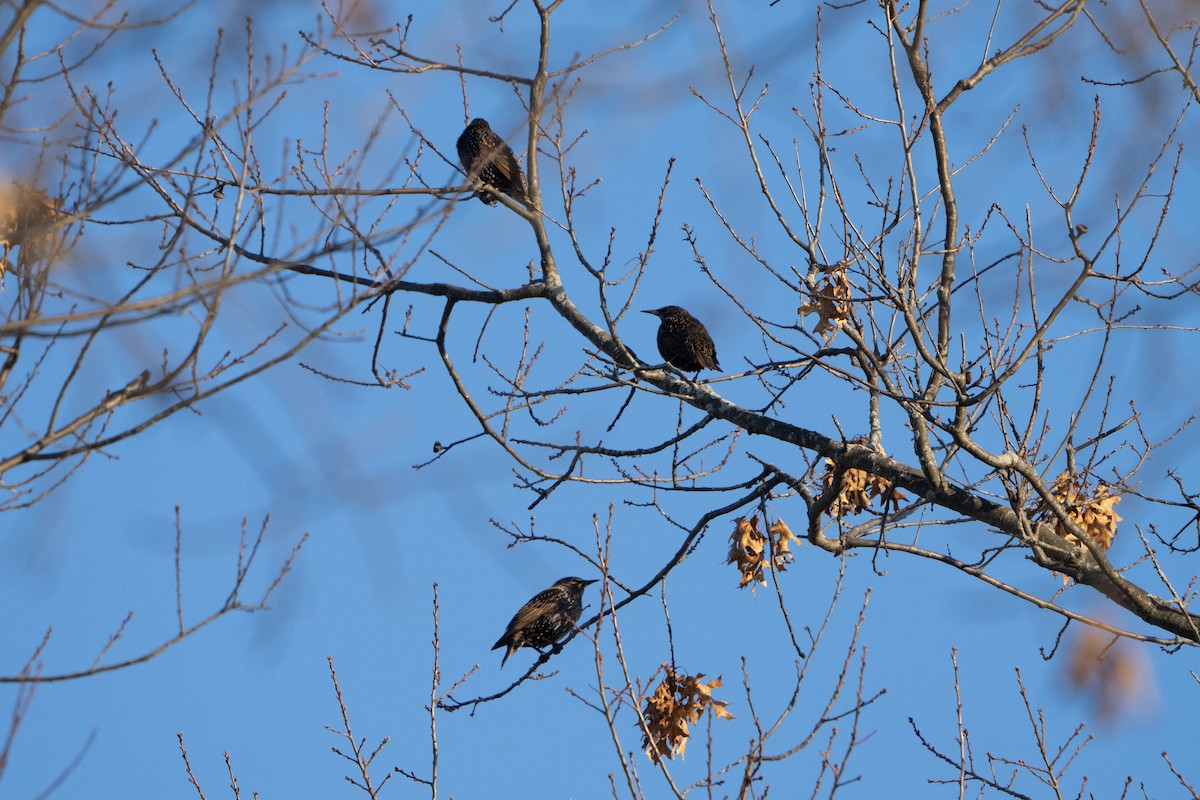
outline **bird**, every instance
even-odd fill
[[[507,648],[501,663],[502,668],[508,658],[521,647],[529,647],[539,650],[552,645],[573,630],[582,613],[582,596],[585,588],[596,581],[566,576],[532,598],[516,613],[509,623],[504,634],[491,649]]]
[[[481,118],[474,118],[458,138],[456,145],[459,156],[470,180],[478,180],[511,197],[524,205],[528,205],[524,177],[520,166],[511,148],[490,127],[488,122]],[[498,202],[495,196],[481,191],[474,195],[487,205],[494,205]]]
[[[688,312],[679,306],[671,305],[642,312],[657,316],[661,320],[657,335],[657,346],[662,357],[671,365],[684,372],[697,372],[702,369],[721,370],[714,343],[705,326]]]

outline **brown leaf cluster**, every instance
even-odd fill
[[[1119,495],[1110,494],[1110,486],[1101,484],[1092,491],[1084,476],[1075,476],[1064,470],[1049,488],[1053,496],[1066,509],[1069,518],[1083,528],[1103,552],[1108,550],[1116,534],[1117,523],[1123,519],[1115,511],[1115,506],[1121,499]],[[1044,502],[1039,502],[1035,512],[1038,519],[1052,524],[1057,534],[1082,549],[1083,544],[1069,529],[1065,521],[1054,516]]]
[[[741,517],[735,520],[735,527],[731,536],[727,564],[736,564],[741,574],[739,589],[751,584],[752,592],[758,584],[766,585],[765,575],[768,553],[771,554],[771,568],[778,571],[786,571],[786,566],[794,557],[790,550],[790,543],[800,542],[781,519],[771,525],[765,534],[759,530],[759,518],[755,515],[748,519]]]
[[[850,320],[850,300],[853,288],[847,273],[848,264],[840,264],[833,268],[823,279],[813,297],[801,304],[797,310],[800,315],[816,314],[819,320],[813,331],[820,335],[828,342]]]
[[[668,663],[664,663],[662,668],[666,676],[646,700],[644,715],[647,730],[643,732],[642,748],[656,765],[664,757],[684,756],[691,726],[695,724],[706,710],[711,710],[718,718],[732,719],[734,715],[726,709],[728,702],[715,700],[711,692],[722,685],[721,677],[705,682],[703,672],[692,676],[676,674]]]
[[[21,247],[28,259],[36,259],[42,256],[57,220],[58,200],[50,197],[44,192],[29,185],[13,182],[10,189],[0,189],[0,245],[3,249],[0,259],[0,279],[10,268],[9,256],[12,248]]]
[[[1072,689],[1089,696],[1099,717],[1112,723],[1129,713],[1144,710],[1147,702],[1156,695],[1153,676],[1139,652],[1124,642],[1114,642],[1112,636],[1089,626],[1075,639],[1069,658],[1066,677]]]
[[[871,508],[874,498],[881,498],[885,504],[896,505],[906,500],[906,496],[888,480],[861,470],[852,468],[843,473],[840,491],[826,512],[831,516],[840,518],[846,515],[859,513]],[[822,485],[826,492],[832,487],[834,476],[834,463],[827,459],[825,472],[822,477]]]

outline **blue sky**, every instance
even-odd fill
[[[172,634],[175,623],[175,508],[180,512],[184,622],[197,622],[225,601],[233,578],[243,521],[251,536],[269,515],[264,547],[242,593],[252,601],[305,533],[310,537],[264,613],[230,615],[144,665],[82,680],[38,686],[0,781],[4,797],[36,797],[96,737],[54,798],[194,796],[178,752],[179,731],[207,797],[230,796],[223,754],[228,752],[244,797],[353,796],[331,727],[342,725],[327,666],[333,657],[355,732],[369,747],[389,736],[373,774],[379,779],[394,767],[428,774],[433,587],[439,585],[440,667],[447,686],[469,672],[460,699],[504,689],[535,656],[521,650],[502,671],[491,645],[524,600],[563,575],[597,576],[569,550],[543,542],[512,547],[500,527],[530,529],[593,553],[611,512],[613,572],[633,586],[653,575],[682,539],[636,489],[568,485],[532,512],[507,456],[485,439],[459,446],[425,469],[434,445],[472,436],[476,426],[427,344],[395,335],[411,302],[414,331],[431,336],[442,304],[424,297],[394,297],[381,351],[382,364],[403,374],[428,366],[403,389],[360,388],[313,372],[368,382],[379,310],[351,313],[298,357],[93,457],[62,488],[31,509],[0,516],[0,674],[15,674],[50,627],[54,633],[40,659],[47,674],[85,669],[131,609],[135,616],[105,662],[134,657]],[[926,783],[955,775],[920,746],[907,720],[945,752],[955,751],[952,650],[956,650],[965,720],[978,759],[1036,755],[1015,675],[1018,669],[1056,747],[1082,722],[1093,736],[1066,785],[1114,798],[1130,774],[1154,796],[1175,796],[1161,753],[1197,782],[1200,762],[1187,740],[1198,696],[1192,655],[1130,646],[1146,677],[1137,710],[1110,723],[1064,681],[1065,654],[1047,661],[1062,620],[934,563],[868,554],[848,559],[839,600],[798,702],[771,753],[804,739],[838,675],[864,598],[871,597],[857,643],[866,650],[864,694],[888,690],[860,719],[847,796],[939,796],[954,789]],[[681,226],[692,225],[713,272],[763,313],[785,318],[796,304],[727,236],[696,187],[698,177],[775,264],[803,266],[803,255],[781,236],[749,174],[736,134],[690,92],[727,104],[728,90],[704,6],[621,2],[602,14],[568,4],[555,16],[554,63],[641,37],[681,12],[678,22],[645,47],[611,56],[585,72],[567,113],[570,130],[589,134],[572,154],[581,182],[604,178],[579,205],[582,245],[600,259],[615,228],[614,272],[629,268],[644,248],[668,160],[677,158],[651,265],[633,308],[680,303],[707,323],[728,372],[764,360],[759,335],[693,263]],[[1029,214],[1045,253],[1065,253],[1065,229],[1028,163],[1022,125],[1048,179],[1072,184],[1085,149],[1094,94],[1101,96],[1104,167],[1091,177],[1075,218],[1101,230],[1138,179],[1184,102],[1174,94],[1158,105],[1077,81],[1077,72],[1112,80],[1151,54],[1112,59],[1082,23],[1056,49],[1011,65],[959,101],[952,120],[956,164],[983,148],[1011,114],[1006,134],[956,182],[966,224],[976,231],[995,202],[1017,223]],[[476,710],[438,713],[440,793],[457,797],[606,797],[617,763],[603,718],[575,697],[596,692],[595,651],[580,637],[551,663],[557,673]],[[96,91],[112,82],[123,136],[136,141],[145,163],[164,161],[197,129],[157,72],[152,47],[190,102],[201,108],[217,27],[227,29],[213,105],[234,103],[245,74],[243,16],[253,12],[257,66],[312,28],[320,5],[207,3],[149,35],[130,35],[81,74]],[[771,589],[741,592],[725,556],[732,519],[720,518],[666,585],[677,661],[685,671],[723,677],[734,720],[713,723],[719,762],[737,757],[753,733],[741,671],[764,718],[782,709],[796,667]],[[318,149],[327,107],[332,163],[351,156],[385,113],[384,137],[365,154],[359,180],[373,188],[413,147],[388,93],[448,156],[464,121],[458,76],[384,74],[318,56],[253,138],[269,177],[297,148]],[[755,123],[783,153],[797,140],[806,177],[815,170],[810,138],[792,108],[811,119],[815,12],[810,2],[717,5],[737,77],[754,64],[753,87],[771,84]],[[412,12],[411,48],[432,58],[451,58],[460,43],[469,62],[497,71],[530,71],[536,51],[531,9],[522,2],[499,28],[468,1],[374,11],[383,27]],[[1191,389],[1192,331],[1133,336],[1108,356],[1118,398],[1137,400],[1150,439],[1164,438],[1191,413],[1172,398]],[[228,293],[205,362],[246,349],[287,321],[274,352],[331,309],[335,288],[319,277],[288,275],[277,286],[250,285]],[[869,114],[895,117],[876,8],[823,10],[823,75]],[[536,251],[526,225],[503,209],[462,202],[432,248],[495,285],[519,286]],[[527,307],[534,341],[547,344],[535,377],[550,384],[579,365],[583,343],[547,307],[518,303],[496,311],[480,348],[499,364],[514,364]],[[109,298],[125,283],[125,262],[152,263],[162,230],[149,225],[99,228],[63,264],[64,282]],[[86,368],[98,395],[157,365],[163,347],[183,348],[195,323],[183,313],[103,339]],[[780,411],[780,417],[831,436],[866,431],[866,396],[816,371]],[[840,561],[805,545],[781,580],[796,627],[819,626],[839,580]],[[653,596],[624,608],[618,620],[631,673],[645,681],[669,655],[662,604]],[[880,125],[845,137],[836,154],[855,209],[874,223],[853,164],[878,177],[896,172],[895,136]],[[970,7],[935,28],[935,81],[977,63],[992,10]],[[1153,260],[1179,272],[1194,263],[1195,169],[1184,157],[1183,180]],[[1099,345],[1090,338],[1058,345],[1046,397],[1061,431]],[[665,436],[679,412],[675,402],[641,396],[606,444],[623,447]],[[524,112],[508,87],[468,78],[469,111],[507,132],[519,129]],[[486,310],[459,306],[451,351],[482,398],[496,381],[482,361],[469,363]],[[286,252],[320,223],[304,199],[268,208],[269,247]],[[766,773],[774,796],[808,793],[827,734]],[[549,438],[603,432],[620,400],[579,400]],[[1166,470],[1195,471],[1188,430],[1141,473],[1143,491],[1166,492]],[[1132,525],[1167,524],[1161,510],[1126,497],[1113,560],[1123,563],[1139,553]],[[596,291],[558,230],[552,239],[568,291],[588,314],[598,312]],[[664,794],[627,710],[616,728],[651,797]],[[1012,552],[996,572],[1044,598],[1059,585]],[[992,535],[977,525],[921,533],[926,546],[978,547]],[[645,359],[654,357],[655,319],[631,313],[618,331]],[[778,445],[744,442],[726,480],[757,472],[744,453],[802,463]],[[708,508],[703,495],[662,496],[663,509],[689,526]],[[684,786],[705,773],[704,741],[698,735],[671,774]],[[1143,321],[1184,325],[1192,315],[1190,300],[1146,306]],[[1063,602],[1126,627],[1135,623],[1078,588]],[[910,436],[895,412],[887,412],[883,445],[900,459]],[[412,265],[408,280],[460,279],[428,254]],[[1148,208],[1122,234],[1130,252],[1146,240],[1157,209]],[[132,217],[161,211],[147,192],[104,213]],[[752,405],[763,397],[751,380],[716,385],[723,395]],[[998,233],[977,251],[981,264],[1005,254],[1013,242]],[[803,507],[792,497],[770,505],[799,532]],[[1011,37],[1024,12],[1002,7],[995,41]],[[425,198],[399,198],[386,221],[398,227]],[[460,178],[450,167],[424,161],[426,177],[450,186]],[[830,129],[860,122],[827,95]],[[600,640],[606,674],[618,673],[609,627]],[[1055,264],[1038,262],[1042,291],[1061,286]],[[382,796],[422,794],[397,774]],[[1087,310],[1070,309],[1063,330],[1093,325]],[[1000,286],[988,298],[1002,318],[1013,303]],[[932,187],[932,160],[922,151],[917,174]],[[17,690],[2,686],[0,707],[11,708]],[[1179,139],[1189,145],[1196,127],[1186,119]],[[1170,354],[1175,373],[1146,353]],[[554,178],[543,158],[543,193]],[[8,425],[6,454],[20,438]],[[55,352],[47,372],[69,363]]]

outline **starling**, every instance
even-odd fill
[[[658,316],[661,321],[657,336],[657,343],[660,354],[671,365],[684,372],[697,372],[703,369],[720,370],[714,343],[704,325],[684,309],[677,306],[667,306],[642,312]]]
[[[582,595],[585,587],[596,580],[584,580],[577,577],[567,577],[560,580],[528,601],[510,621],[503,636],[496,642],[492,649],[507,648],[501,663],[502,668],[508,657],[521,647],[531,647],[539,650],[552,645],[573,630],[582,612]]]
[[[490,127],[487,121],[476,117],[467,127],[457,140],[457,152],[470,180],[478,180],[507,195],[527,206],[525,183],[521,168],[512,150]],[[488,205],[495,205],[498,198],[485,192],[477,192],[475,196]]]

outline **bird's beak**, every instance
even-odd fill
[[[585,586],[588,585],[595,583],[599,580],[597,579],[592,579],[594,580],[589,580],[583,582]]]
[[[645,313],[657,316],[658,314],[658,309],[654,309],[656,310],[642,310],[642,313]]]

